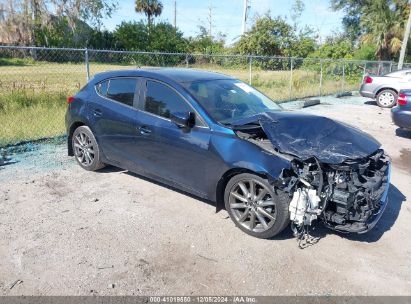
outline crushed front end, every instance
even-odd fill
[[[387,197],[390,180],[390,159],[381,148],[381,144],[374,138],[359,129],[326,117],[294,112],[279,111],[277,112],[268,112],[236,122],[234,128],[238,136],[258,146],[262,149],[272,154],[280,155],[290,161],[290,168],[284,168],[280,176],[270,176],[273,186],[288,193],[290,201],[289,206],[290,218],[294,232],[299,238],[308,236],[308,227],[312,225],[315,220],[321,220],[329,228],[343,232],[364,233],[372,229],[380,218],[387,204]]]
[[[319,162],[315,157],[302,161],[296,159],[292,161],[292,169],[284,170],[280,179],[285,190],[292,196],[289,209],[294,232],[299,235],[304,232],[306,226],[311,225],[316,218],[322,220],[326,226],[332,229],[344,232],[364,233],[372,229],[381,216],[387,203],[387,196],[390,180],[390,159],[381,149],[367,157],[354,160],[347,160],[340,164],[328,164]]]

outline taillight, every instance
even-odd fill
[[[369,76],[366,76],[364,79],[364,83],[367,84],[371,84],[373,82],[373,78]]]
[[[67,104],[69,104],[73,102],[75,98],[72,96],[71,96],[67,98]]]
[[[399,94],[397,101],[397,104],[400,105],[406,105],[407,103],[407,95],[405,94]]]

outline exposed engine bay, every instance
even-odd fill
[[[381,199],[388,185],[389,158],[385,155],[383,150],[380,150],[366,158],[350,161],[337,165],[323,164],[314,158],[303,161],[296,160],[292,161],[293,170],[284,170],[280,178],[285,188],[292,196],[289,209],[290,213],[290,218],[297,230],[306,225],[311,225],[314,219],[320,218],[327,227],[340,231],[361,233],[368,230],[367,222],[374,215],[379,212],[381,205]]]
[[[280,176],[273,181],[273,185],[283,190],[289,194],[290,200],[289,206],[290,218],[295,235],[300,237],[307,234],[307,227],[311,226],[315,220],[320,220],[329,228],[343,232],[353,232],[360,233],[368,231],[370,223],[381,211],[381,201],[386,194],[389,182],[390,158],[376,145],[370,148],[375,150],[366,156],[366,149],[361,150],[362,154],[353,152],[353,156],[360,155],[360,157],[354,157],[350,158],[348,154],[330,157],[330,163],[322,153],[322,159],[316,155],[306,158],[287,152],[281,151],[272,138],[273,134],[266,134],[271,131],[264,127],[264,122],[248,123],[235,130],[238,136],[257,145],[268,152],[286,157],[290,160],[291,167],[283,170]],[[298,141],[298,138],[290,138],[290,141]],[[335,163],[337,159],[342,160],[341,163]],[[333,154],[327,151],[328,155]]]

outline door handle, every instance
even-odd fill
[[[141,134],[144,135],[149,135],[151,134],[151,130],[146,126],[142,126],[138,128]]]
[[[98,117],[102,116],[102,111],[99,109],[93,109],[93,111],[92,111],[94,116]]]

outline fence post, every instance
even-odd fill
[[[363,80],[365,76],[367,72],[366,73],[367,69],[367,63],[369,62],[365,61],[364,69],[363,74]]]
[[[86,76],[87,82],[89,81],[90,77],[89,59],[89,55],[87,47],[85,50],[85,60],[86,72]]]
[[[250,55],[249,60],[249,84],[252,85],[252,58]]]
[[[189,68],[189,56],[186,52],[185,60],[186,64],[186,68]]]
[[[292,98],[292,94],[293,78],[293,59],[291,56],[290,61],[290,76],[289,93],[289,100],[293,99]]]
[[[343,60],[342,73],[342,93],[344,93],[345,85],[345,63]]]
[[[320,59],[320,82],[319,91],[319,95],[322,96],[322,92],[323,76],[323,61],[324,60]]]
[[[393,62],[391,60],[390,65],[390,70],[388,71],[392,72]]]

